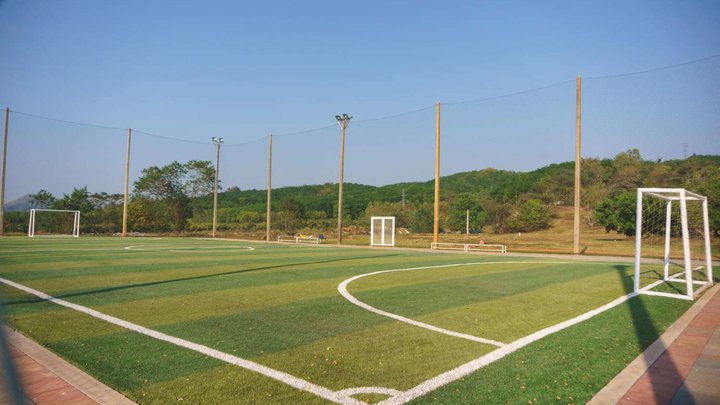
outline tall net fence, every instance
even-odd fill
[[[54,120],[11,111],[9,118],[9,131],[7,151],[5,201],[5,232],[28,234],[29,208],[79,209],[89,216],[91,206],[103,207],[109,211],[121,207],[124,178],[126,130]],[[84,233],[111,233],[117,231],[115,214],[100,218],[88,218],[83,229]]]
[[[577,81],[572,79],[549,86],[459,102],[443,102],[404,113],[377,118],[357,116],[347,121],[343,160],[342,232],[349,243],[369,244],[370,216],[395,216],[398,245],[428,247],[434,230],[434,189],[437,114],[440,118],[440,196],[438,225],[440,242],[501,243],[513,250],[570,252],[573,244],[574,167]],[[619,196],[642,186],[687,188],[710,196],[712,230],[717,231],[719,161],[703,155],[720,155],[720,58],[631,74],[582,79],[582,179],[581,226],[583,251],[590,253],[631,254],[632,241],[606,235],[606,231],[618,228],[596,212],[599,207],[620,205]],[[269,137],[226,133],[220,146],[217,229],[222,235],[266,238],[268,182],[273,183],[269,238],[292,234],[337,241],[338,229],[341,128],[329,115],[328,125],[319,129],[272,135],[272,163]],[[128,130],[67,122],[11,111],[8,149],[5,232],[26,233],[29,207],[83,210],[82,234],[117,234],[123,231],[123,194]],[[207,140],[183,140],[170,134],[157,135],[133,129],[130,149],[127,230],[130,234],[167,233],[211,234],[214,208],[213,192],[217,147],[208,133]]]

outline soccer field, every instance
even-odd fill
[[[0,287],[8,324],[139,403],[237,403],[414,402],[469,403],[546,402],[581,403],[588,400],[690,306],[690,302],[659,297],[628,297],[632,289],[632,264],[437,253],[398,250],[274,244],[242,241],[158,238],[82,238],[0,238]]]

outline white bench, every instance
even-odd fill
[[[478,244],[456,243],[432,242],[431,247],[432,250],[452,250],[468,252],[478,251],[481,252],[493,252],[506,253],[507,251],[506,245],[494,244]]]
[[[322,243],[322,239],[317,237],[305,236],[298,236],[280,235],[277,240],[278,242],[295,243],[302,244],[300,243],[311,244],[318,244]]]

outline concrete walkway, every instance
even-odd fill
[[[708,291],[655,342],[644,352],[632,362],[591,400],[590,404],[617,404],[628,405],[651,404],[712,404],[716,405],[720,403],[720,284]]]
[[[29,403],[41,405],[50,404],[70,404],[87,405],[104,404],[131,405],[135,403],[125,397],[24,336],[6,327],[4,330],[10,345],[10,353],[16,366],[26,399]]]

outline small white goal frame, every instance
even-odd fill
[[[370,246],[380,246],[393,247],[395,244],[395,216],[372,216],[370,222]],[[380,225],[380,240],[375,240],[376,221],[378,221]],[[387,236],[390,236],[390,241],[387,240]]]
[[[31,209],[30,212],[28,233],[28,237],[43,236],[47,236],[62,237],[64,236],[79,237],[80,223],[80,210],[69,210],[47,209]],[[59,212],[74,213],[73,226],[73,230],[71,235],[36,235],[35,232],[36,216],[36,212]]]
[[[638,188],[636,206],[635,264],[634,269],[634,292],[638,294],[655,295],[681,299],[694,300],[695,296],[713,284],[712,263],[712,257],[710,247],[709,218],[707,197],[679,188]],[[644,288],[640,288],[640,278],[642,254],[642,236],[643,198],[644,194],[666,201],[665,235],[664,242],[663,269],[663,282],[683,282],[686,286],[686,295],[654,291],[650,289],[652,285]],[[702,205],[703,228],[705,249],[705,255],[704,259],[706,268],[707,281],[701,281],[693,280],[693,267],[690,249],[690,238],[688,224],[687,201],[700,201]],[[683,253],[683,272],[673,275],[669,274],[672,207],[673,201],[678,201],[680,208],[680,219]],[[695,291],[695,285],[701,286]]]

